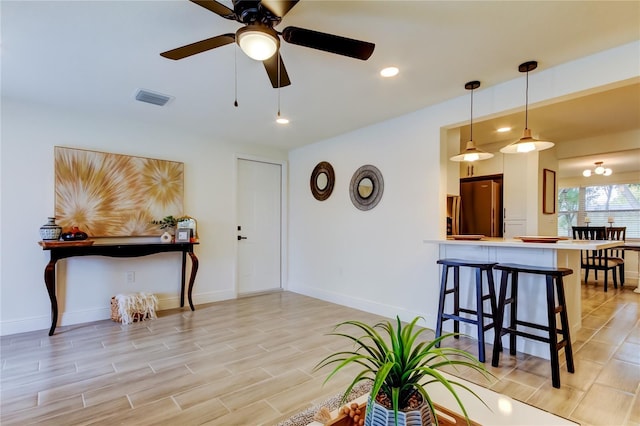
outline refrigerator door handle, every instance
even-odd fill
[[[491,236],[497,236],[496,229],[496,224],[495,211],[492,207],[491,224]]]

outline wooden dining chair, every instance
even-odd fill
[[[587,283],[590,269],[594,271],[596,282],[598,279],[598,271],[604,271],[604,291],[607,292],[608,288],[608,273],[612,270],[614,287],[617,288],[617,272],[618,262],[609,259],[609,254],[608,250],[581,250],[581,267],[585,272],[585,284]],[[603,226],[574,226],[572,229],[574,240],[606,240],[606,228]]]
[[[625,280],[624,276],[625,272],[625,266],[624,255],[625,251],[623,247],[616,247],[608,250],[609,259],[617,263],[618,269],[618,273],[620,280],[621,286],[623,286]],[[609,240],[626,241],[626,227],[607,227],[606,230],[606,239]]]

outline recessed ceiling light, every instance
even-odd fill
[[[498,132],[502,133],[511,131],[511,127],[500,127],[502,128],[498,128],[497,131]]]
[[[396,67],[389,67],[385,68],[380,71],[380,75],[384,77],[393,77],[397,75],[399,73],[399,69]]]

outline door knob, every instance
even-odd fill
[[[238,241],[242,240],[247,239],[247,237],[243,237],[239,235],[238,234],[237,239]]]

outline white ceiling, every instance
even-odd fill
[[[161,125],[167,124],[222,141],[265,144],[288,149],[308,144],[466,94],[463,83],[479,78],[484,88],[523,76],[516,71],[519,63],[535,58],[540,70],[639,39],[640,1],[613,1],[335,1],[301,0],[276,29],[292,25],[373,42],[377,47],[369,61],[356,60],[282,42],[281,53],[293,85],[280,89],[281,114],[292,120],[285,128],[274,122],[278,106],[278,91],[272,88],[261,63],[254,62],[232,44],[175,62],[161,57],[158,53],[223,33],[234,32],[240,26],[186,0],[145,1],[1,1],[2,18],[2,96],[50,105],[56,108]],[[138,87],[176,97],[164,108],[135,101],[132,96]],[[379,69],[392,64],[402,69],[395,79],[381,79]],[[557,123],[546,125],[538,115],[535,130],[550,133]],[[237,88],[239,107],[234,107],[234,57],[237,61]],[[612,116],[598,125],[613,124],[619,113],[611,109]],[[474,128],[474,139],[480,140],[480,125]],[[516,127],[521,130],[522,114]],[[637,101],[634,120],[638,122]]]

